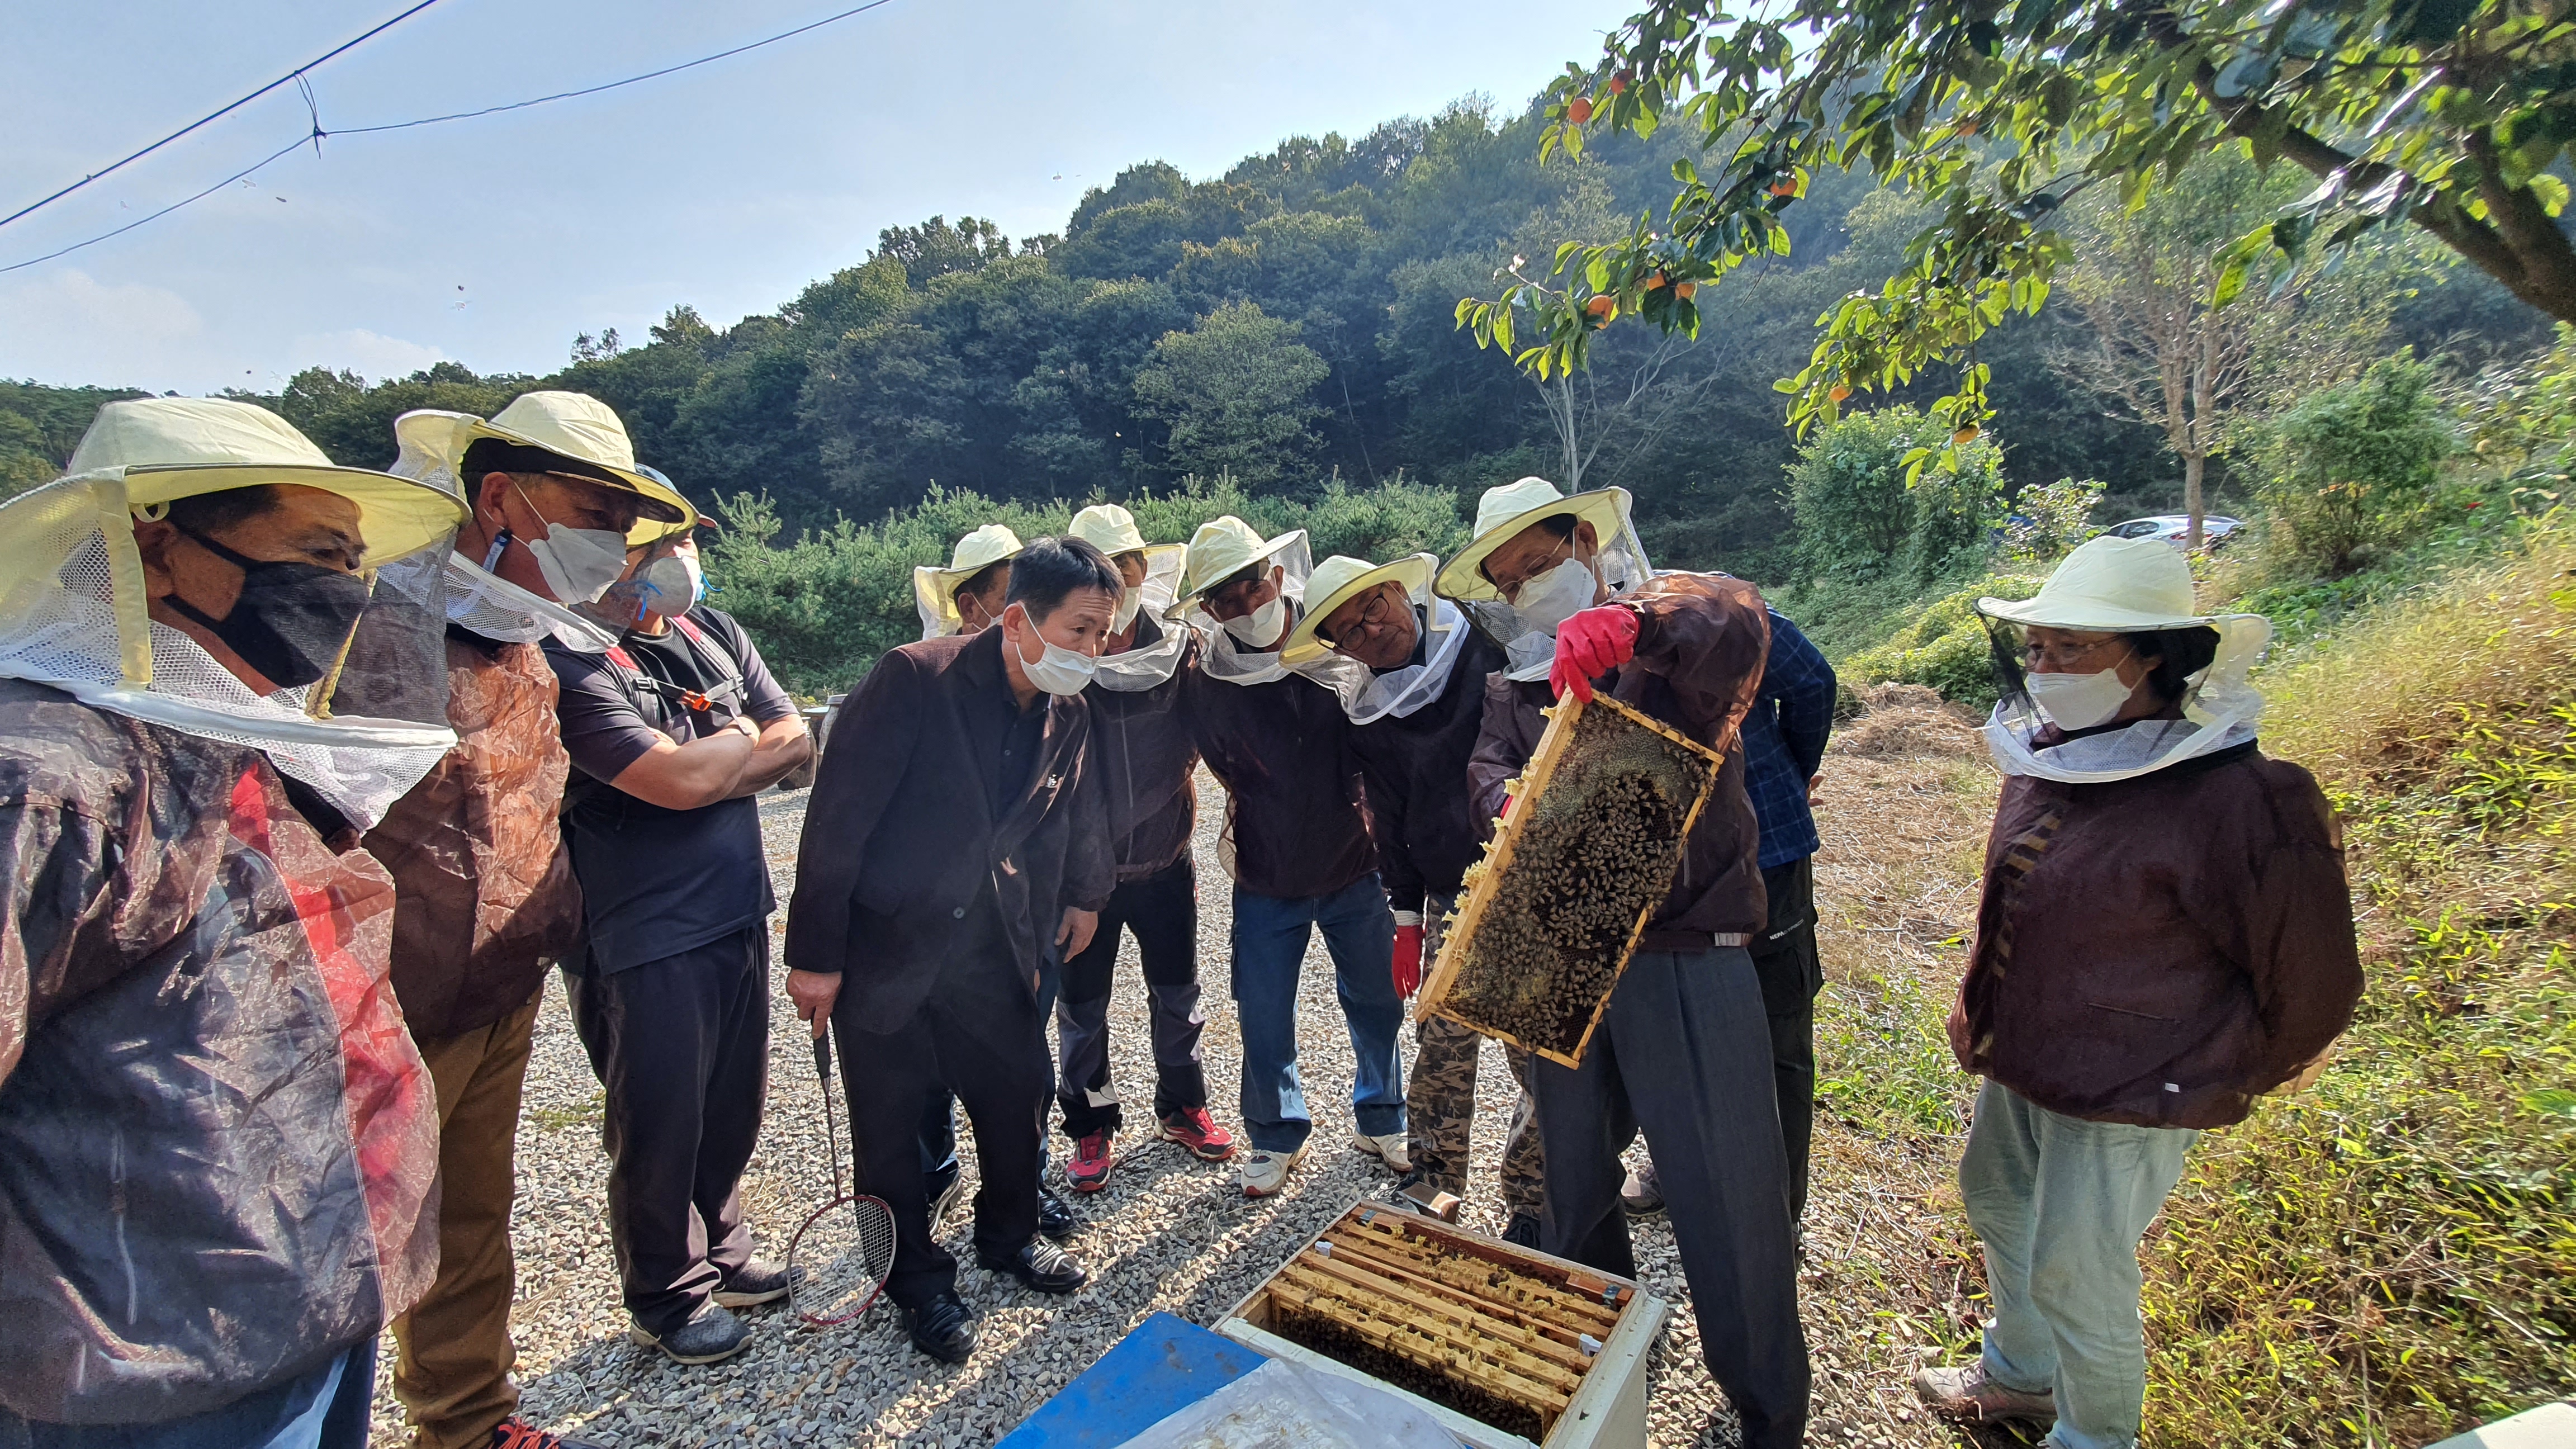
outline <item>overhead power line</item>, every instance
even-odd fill
[[[309,132],[223,180],[134,221],[45,254],[0,267],[0,275],[57,259],[140,227],[242,181],[310,141],[319,151],[319,143],[327,137],[382,133],[476,118],[610,91],[681,72],[772,45],[890,4],[894,0],[866,0],[866,2],[768,37],[669,66],[593,86],[468,111],[334,131],[321,125],[316,101],[306,93],[312,119]],[[299,70],[225,109],[230,110],[301,75]],[[187,132],[183,130],[130,157],[130,161]],[[437,1],[424,0],[418,5],[386,26]],[[22,216],[56,198],[50,197],[16,214]],[[186,129],[193,130],[224,113],[219,111]],[[55,194],[64,195],[106,171]],[[17,217],[0,218],[0,226]]]
[[[423,0],[349,41],[227,105],[5,217],[0,217],[1,227],[30,214],[131,163],[199,129],[282,86],[300,80],[304,73],[342,54],[434,4],[438,0]]]

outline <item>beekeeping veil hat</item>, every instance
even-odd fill
[[[1406,717],[1442,693],[1459,659],[1470,625],[1456,604],[1432,593],[1432,581],[1440,563],[1435,554],[1419,553],[1382,565],[1338,554],[1318,565],[1307,582],[1306,595],[1311,602],[1283,644],[1280,659],[1292,667],[1339,655],[1316,632],[1323,621],[1350,601],[1390,581],[1401,585],[1418,624],[1417,661],[1386,671],[1367,670],[1367,683],[1344,704],[1352,724],[1367,724],[1385,716]]]
[[[79,445],[64,477],[0,505],[0,674],[58,688],[94,707],[185,733],[260,748],[280,771],[312,787],[363,831],[430,769],[455,740],[446,718],[441,561],[466,510],[456,495],[424,482],[335,464],[283,419],[251,404],[231,400],[159,398],[107,403]],[[257,696],[186,633],[149,618],[146,576],[133,531],[137,518],[159,519],[175,499],[262,485],[293,485],[329,491],[357,504],[371,598],[329,674],[313,684]]]
[[[931,564],[917,567],[914,572],[916,601],[925,640],[955,634],[963,628],[963,618],[955,600],[959,587],[976,574],[993,565],[1015,558],[1024,544],[1008,526],[996,523],[981,526],[961,538],[955,547],[949,567],[943,569]]]
[[[2033,744],[2045,722],[2014,668],[1984,732],[1991,751],[2003,771],[2070,783],[2098,783],[2131,778],[2253,739],[2265,698],[2247,680],[2271,638],[2270,622],[2257,614],[2205,614],[2197,608],[2190,567],[2179,552],[2158,540],[2102,537],[2083,543],[2061,562],[2038,594],[2025,602],[1981,597],[1977,611],[2000,626],[1997,653],[2008,663],[2022,627],[2039,626],[2086,632],[2133,633],[2209,627],[2220,639],[2212,663],[2190,677],[2180,702],[2183,720],[2141,720],[2045,746]]]
[[[626,439],[622,425],[605,405],[575,393],[533,393],[513,403],[492,421],[452,410],[413,410],[394,420],[398,456],[390,471],[455,493],[469,504],[479,481],[462,477],[465,452],[482,438],[500,438],[519,447],[543,446],[524,441],[532,434],[502,424],[504,419],[576,447],[583,436],[604,437],[612,427],[617,445]],[[452,552],[443,560],[446,616],[451,622],[494,642],[536,642],[550,637],[583,653],[602,653],[616,637],[564,605],[494,574],[505,542],[497,538],[479,561]],[[661,516],[686,510],[685,500],[632,465],[631,446],[622,453],[638,493],[652,502],[628,537],[630,545],[674,525]],[[612,470],[602,461],[591,471],[572,471],[583,460],[559,455],[557,460],[528,457],[513,459],[546,471],[565,471],[589,481],[620,485],[598,475]],[[596,443],[595,452],[620,457],[616,445]],[[557,425],[562,419],[579,419],[584,426]]]
[[[1116,628],[1123,630],[1137,612],[1150,614],[1159,620],[1176,599],[1187,549],[1179,544],[1147,545],[1130,511],[1114,503],[1090,505],[1073,515],[1067,534],[1093,544],[1114,561],[1128,553],[1142,553],[1146,572],[1142,585],[1122,598]],[[1100,656],[1093,681],[1109,691],[1134,692],[1152,688],[1171,677],[1186,650],[1190,631],[1168,626],[1153,645]]]
[[[1246,648],[1204,608],[1207,594],[1246,567],[1276,565],[1281,572],[1280,594],[1291,610],[1301,613],[1312,564],[1306,532],[1299,528],[1266,540],[1245,521],[1227,514],[1199,526],[1186,549],[1179,599],[1166,612],[1166,617],[1188,625],[1201,641],[1201,668],[1217,680],[1248,686],[1298,673],[1335,692],[1348,708],[1366,686],[1369,672],[1355,661],[1328,652],[1303,664],[1287,664],[1279,651],[1257,651]]]
[[[1598,547],[1592,568],[1614,594],[1642,585],[1654,574],[1632,524],[1630,494],[1616,487],[1565,496],[1548,480],[1532,476],[1487,490],[1480,499],[1474,533],[1469,544],[1439,572],[1435,592],[1458,603],[1468,616],[1506,651],[1506,677],[1521,681],[1546,679],[1554,656],[1555,629],[1523,616],[1481,571],[1483,563],[1497,548],[1548,518],[1567,516],[1593,525]]]

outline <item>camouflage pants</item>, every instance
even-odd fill
[[[1416,1055],[1408,1081],[1407,1106],[1411,1159],[1432,1186],[1463,1198],[1466,1194],[1481,1034],[1446,1018],[1423,1016],[1415,1022]],[[1515,1081],[1521,1084],[1506,1136],[1501,1187],[1507,1214],[1539,1214],[1543,1195],[1544,1157],[1529,1087],[1529,1056],[1518,1048],[1504,1047],[1506,1062]],[[1440,948],[1444,919],[1454,904],[1450,897],[1432,896],[1425,902],[1425,973]]]

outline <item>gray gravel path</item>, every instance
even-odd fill
[[[960,1272],[960,1290],[979,1317],[982,1345],[966,1366],[942,1366],[911,1350],[889,1304],[838,1330],[804,1330],[781,1310],[755,1310],[752,1347],[729,1363],[697,1369],[675,1366],[627,1341],[603,1210],[606,1160],[599,1146],[600,1093],[573,1032],[559,983],[551,984],[539,1022],[519,1135],[515,1330],[530,1421],[612,1446],[909,1444],[954,1449],[994,1442],[1155,1310],[1210,1324],[1357,1196],[1384,1194],[1392,1175],[1350,1147],[1351,1056],[1320,938],[1310,949],[1300,1000],[1299,1038],[1309,1100],[1317,1114],[1316,1147],[1278,1198],[1245,1200],[1231,1165],[1199,1164],[1175,1146],[1122,1137],[1123,1161],[1103,1193],[1070,1199],[1086,1225],[1071,1247],[1091,1267],[1092,1283],[1071,1298],[1045,1298],[971,1265]],[[771,1083],[764,1136],[744,1182],[748,1213],[766,1253],[781,1253],[792,1227],[830,1194],[821,1102],[802,1033],[782,989],[774,991]],[[1652,1374],[1651,1441],[1659,1446],[1732,1444],[1735,1424],[1703,1370],[1669,1229],[1659,1220],[1637,1226],[1637,1253],[1648,1288],[1674,1305],[1675,1317]],[[1238,1129],[1230,1087],[1239,1080],[1240,1038],[1225,982],[1231,903],[1212,845],[1223,794],[1201,774],[1201,958],[1208,1019],[1204,1048],[1218,1119]],[[1467,1227],[1499,1233],[1503,1219],[1493,1181],[1513,1091],[1497,1050],[1484,1053]],[[1114,1000],[1113,1071],[1129,1099],[1150,1101],[1152,1070],[1144,997],[1128,940]],[[806,794],[778,791],[763,798],[763,819],[781,903],[789,898]],[[390,1388],[391,1337],[386,1338],[375,1422],[381,1444],[409,1441]],[[944,1239],[966,1257],[966,1214],[950,1221]]]

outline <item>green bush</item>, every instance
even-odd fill
[[[2091,518],[2107,488],[2098,480],[2067,477],[2052,484],[2028,486],[2013,499],[2004,538],[2007,557],[2016,564],[2039,565],[2052,563],[2092,535]]]
[[[742,493],[717,503],[726,525],[707,546],[712,602],[739,618],[759,644],[765,660],[789,690],[816,696],[852,686],[884,651],[920,637],[911,576],[918,565],[947,563],[957,539],[981,524],[1003,522],[1024,539],[1062,531],[1078,504],[1001,501],[933,486],[921,503],[866,526],[845,520],[782,544],[779,513],[767,497]],[[1333,483],[1312,501],[1248,496],[1229,475],[1210,481],[1190,477],[1174,492],[1123,499],[1148,542],[1184,542],[1202,522],[1231,512],[1268,534],[1304,527],[1317,560],[1339,552],[1380,561],[1423,550],[1447,555],[1463,545],[1469,532],[1453,492],[1397,478],[1365,490]]]
[[[2352,572],[2423,530],[2439,463],[2454,450],[2454,440],[2439,411],[2432,367],[2402,355],[2381,359],[2358,379],[2315,391],[2266,425],[2255,452],[2265,477],[2259,493],[2267,514],[2265,548],[2290,566],[2330,577]]]
[[[1946,426],[1902,404],[1870,412],[1849,414],[1819,428],[1801,447],[1791,470],[1790,500],[1798,534],[1796,553],[1803,574],[1810,579],[1864,580],[1899,575],[1927,584],[1980,557],[2000,516],[2002,450],[1989,438],[1978,438],[1956,449],[1956,464],[1943,460],[1951,444]],[[1909,460],[1925,449],[1945,450],[1908,483]]]
[[[1974,604],[1982,596],[2021,600],[2036,593],[2043,579],[2036,575],[1993,575],[1939,599],[1883,644],[1849,656],[1839,667],[1843,675],[1860,685],[1898,682],[1931,686],[1948,699],[1980,709],[1991,707],[1998,696],[1986,630]]]

